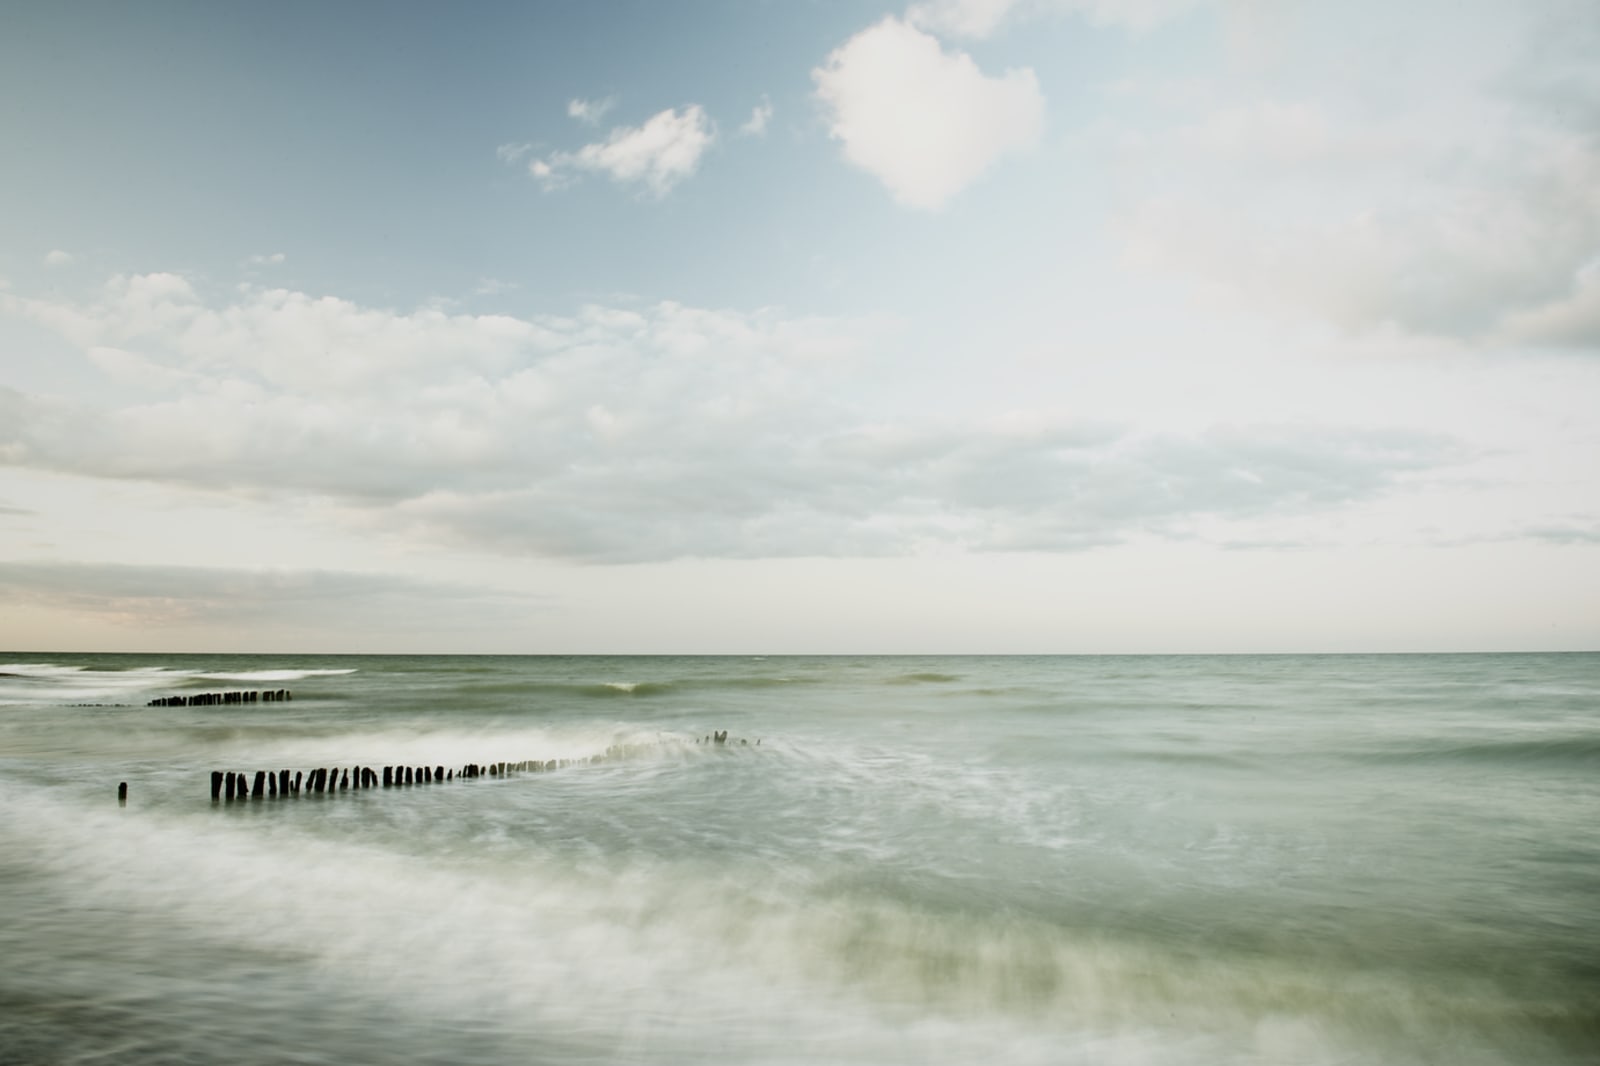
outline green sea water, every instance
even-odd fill
[[[0,1063],[626,1063],[1571,1064],[1600,1062],[1600,655],[1104,657],[531,657],[0,655]],[[211,772],[522,762],[554,768],[431,784],[212,803]],[[288,688],[292,701],[199,707],[147,707],[158,696]]]

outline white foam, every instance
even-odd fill
[[[353,674],[359,671],[355,668],[342,668],[340,669],[283,669],[227,672],[219,671],[197,673],[192,676],[198,679],[236,681],[244,682],[291,681],[322,676],[337,676]]]
[[[75,665],[43,663],[0,664],[0,704],[98,702],[130,698],[141,692],[172,684],[192,676],[192,672],[161,667],[139,667],[122,670],[94,670]]]

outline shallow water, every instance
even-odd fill
[[[1600,1052],[1600,656],[786,658],[10,656],[0,666],[0,1060],[20,1062],[907,1063],[1585,1063]],[[567,760],[559,769],[418,786],[212,804],[210,771],[521,761]],[[292,703],[147,708],[158,695],[288,687]]]

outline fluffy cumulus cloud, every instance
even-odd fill
[[[571,315],[527,318],[381,309],[289,290],[250,288],[213,300],[177,274],[115,278],[96,300],[73,302],[0,294],[0,311],[50,327],[79,346],[91,364],[120,387],[63,398],[0,388],[0,464],[86,476],[173,484],[215,493],[322,500],[354,527],[519,555],[616,562],[674,558],[891,554],[929,549],[1070,551],[1140,536],[1189,536],[1199,524],[1319,513],[1382,496],[1462,458],[1452,442],[1428,435],[1318,426],[1237,426],[1169,436],[1038,412],[962,419],[876,416],[838,398],[857,394],[851,372],[889,329],[882,323],[794,318],[775,311],[737,312],[679,305],[591,306]]]
[[[1119,169],[1126,248],[1130,261],[1224,288],[1252,302],[1308,313],[1351,330],[1389,330],[1495,342],[1600,348],[1600,145],[1593,133],[1600,110],[1600,80],[1592,76],[1594,48],[1600,48],[1600,9],[1552,3],[1519,8],[1496,4],[1449,12],[1363,7],[1357,19],[1297,8],[1273,34],[1239,47],[1255,54],[1256,75],[1149,97],[1163,102],[1102,133]],[[1361,56],[1359,77],[1325,55]],[[1381,50],[1361,46],[1366,39],[1387,41]]]
[[[890,17],[861,32],[834,51],[813,74],[817,96],[827,113],[831,135],[842,144],[845,157],[883,182],[897,201],[906,206],[929,210],[940,209],[1005,155],[1030,147],[1038,141],[1044,125],[1044,99],[1032,70],[1011,70],[997,76],[985,75],[967,53],[946,51],[935,37],[900,19]]]
[[[702,107],[693,105],[660,111],[638,127],[615,127],[604,141],[591,143],[573,151],[558,151],[532,160],[528,172],[549,191],[566,186],[582,173],[604,174],[620,184],[640,185],[656,196],[663,196],[698,170],[701,159],[716,140],[716,129]],[[575,100],[572,105],[585,104],[585,121],[597,121],[605,109]],[[500,155],[505,158],[519,146],[501,146]]]

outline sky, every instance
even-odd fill
[[[1600,8],[1590,0],[911,0],[474,3],[95,3],[6,5],[0,22],[0,647],[16,651],[523,653],[1210,653],[1600,650]]]

